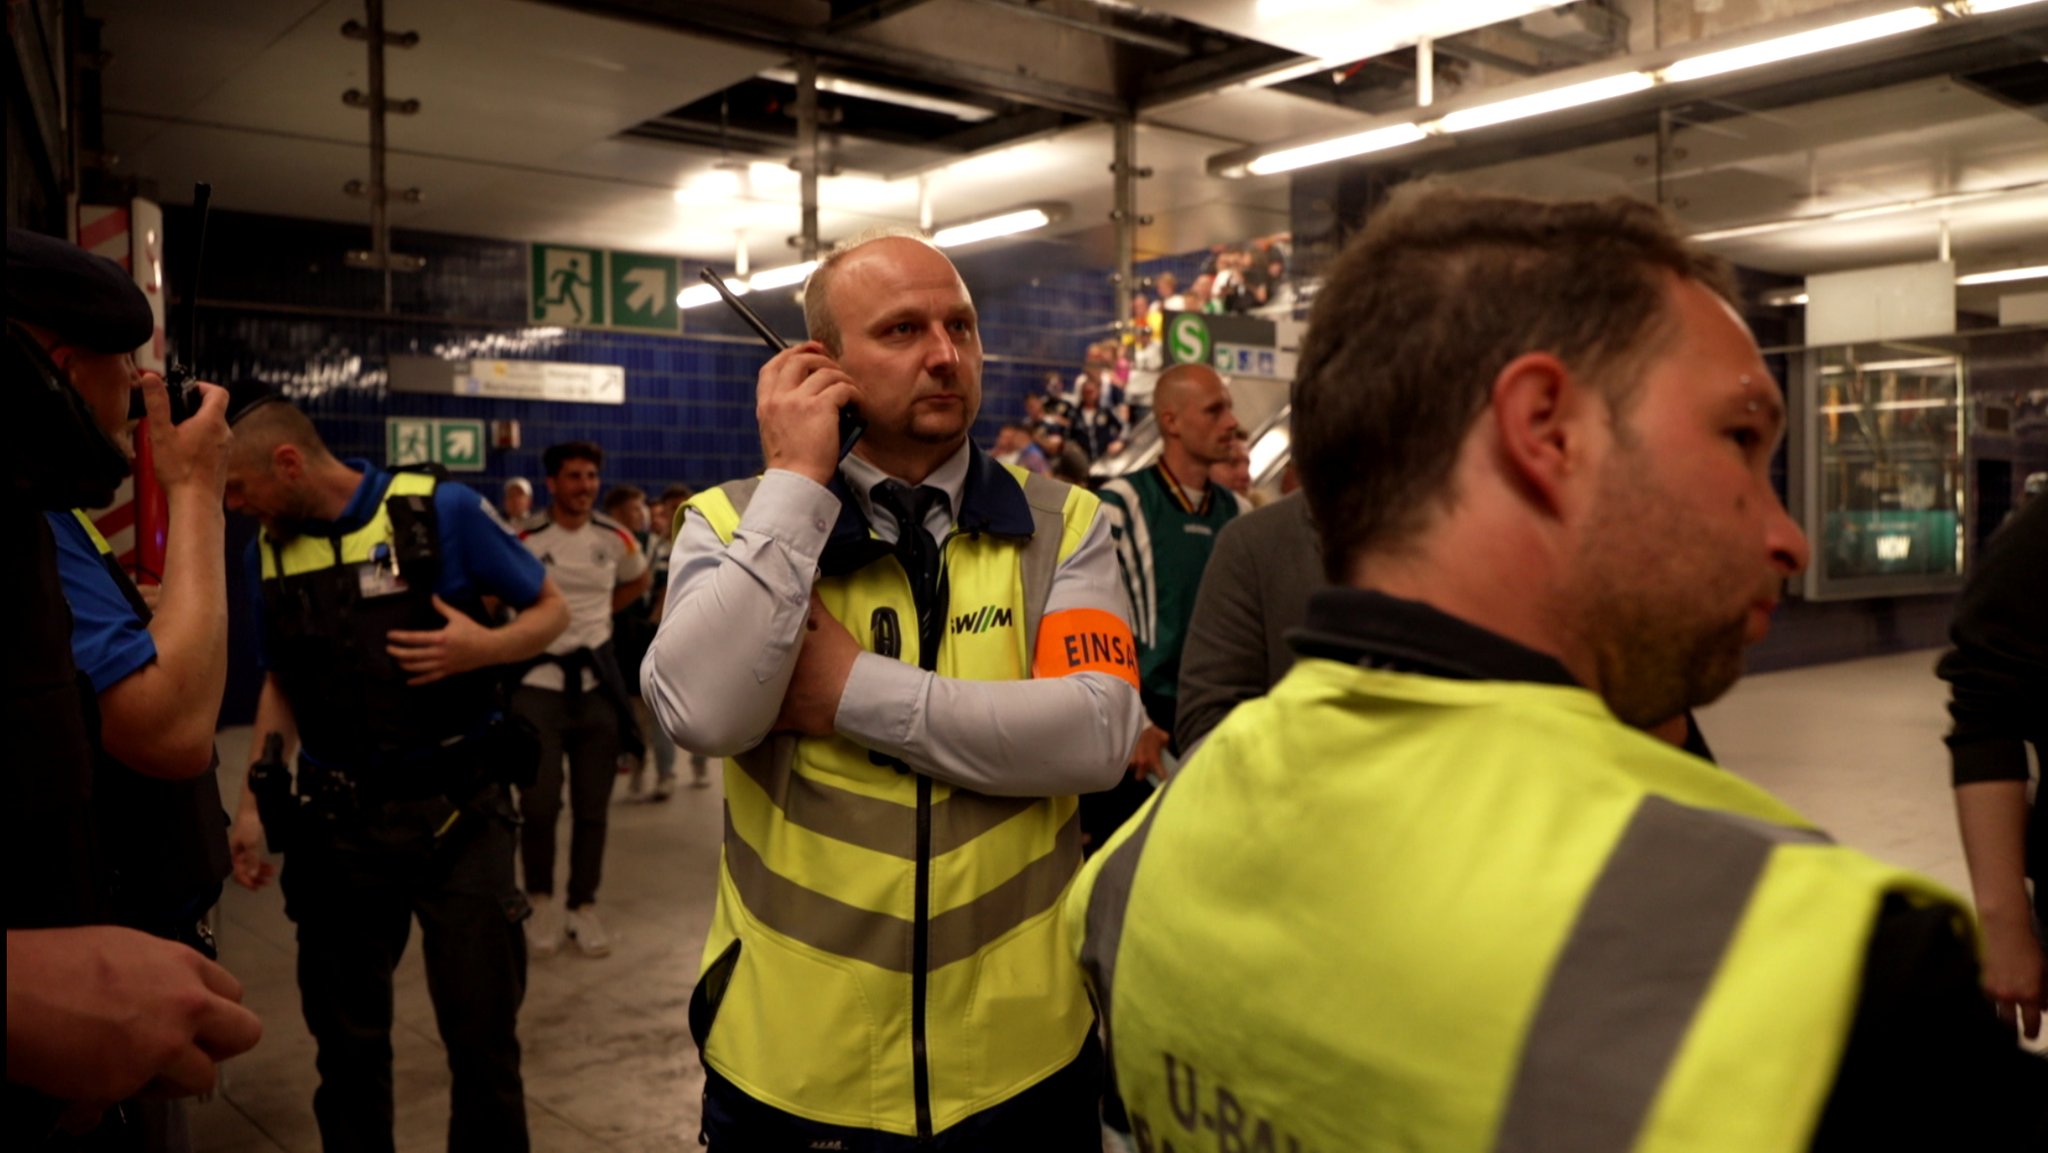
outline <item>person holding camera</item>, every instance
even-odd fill
[[[79,388],[99,428],[129,457],[133,425],[146,410],[155,476],[167,496],[175,531],[168,532],[161,595],[152,609],[84,508],[47,512],[72,623],[72,655],[97,695],[102,733],[94,777],[95,809],[102,847],[102,887],[114,921],[214,953],[205,920],[230,869],[225,817],[220,805],[213,736],[225,687],[227,618],[221,498],[228,435],[225,390],[211,384],[195,384],[196,410],[177,422],[167,393],[139,388],[145,378],[129,355],[98,350],[147,341],[154,325],[147,299],[125,276],[102,296],[46,291],[44,282],[69,275],[69,267],[94,258],[67,244],[48,240],[15,271],[25,298],[11,314]]]
[[[129,351],[150,340],[155,324],[147,300],[126,271],[61,240],[9,228],[5,377],[14,404],[5,427],[9,517],[4,655],[8,863],[14,885],[7,903],[7,1135],[10,1147],[152,1148],[173,1145],[183,1127],[173,1101],[214,1087],[219,1062],[255,1045],[262,1025],[242,1004],[240,983],[191,945],[205,943],[198,922],[226,870],[221,813],[208,768],[221,676],[204,635],[210,613],[224,615],[219,515],[206,491],[219,492],[217,460],[227,441],[220,390],[201,385],[199,413],[175,429],[162,377],[136,372]],[[71,509],[105,506],[129,471],[128,451],[117,442],[136,399],[145,402],[180,528],[168,563],[178,586],[156,633],[120,570],[74,545],[90,531]],[[163,695],[165,678],[177,678],[201,702]],[[161,724],[155,743],[140,740],[143,723]]]
[[[258,590],[259,652],[266,674],[256,716],[259,752],[231,834],[236,881],[257,890],[274,875],[262,845],[284,853],[286,913],[297,925],[299,983],[306,1021],[317,1043],[320,1080],[313,1107],[327,1149],[391,1149],[393,1140],[392,975],[418,917],[429,986],[453,1078],[449,1149],[518,1153],[528,1148],[516,1020],[525,987],[526,955],[520,924],[529,911],[514,879],[515,818],[503,785],[531,777],[539,754],[533,736],[500,716],[498,668],[537,656],[569,623],[561,591],[476,492],[430,473],[385,470],[334,457],[305,415],[279,397],[255,397],[237,414],[225,488],[227,507],[258,518],[264,529],[250,548],[251,587]],[[520,611],[509,623],[490,627],[487,597]],[[284,752],[297,744],[296,797],[285,789]]]

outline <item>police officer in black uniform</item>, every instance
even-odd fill
[[[390,472],[332,456],[307,417],[281,398],[266,395],[238,407],[225,503],[262,521],[247,563],[260,608],[259,646],[267,672],[255,720],[258,751],[231,836],[237,882],[258,889],[273,875],[262,845],[284,853],[286,912],[297,923],[299,985],[322,1079],[313,1106],[327,1150],[392,1150],[392,974],[418,917],[429,985],[453,1077],[449,1149],[520,1153],[528,1147],[515,1025],[525,983],[526,957],[520,925],[528,910],[514,879],[514,818],[503,785],[534,770],[536,745],[500,717],[498,667],[535,656],[568,625],[567,605],[540,565],[501,524],[478,493],[430,473]],[[509,623],[491,627],[488,599],[520,611]],[[282,753],[298,745],[295,795],[287,784]]]
[[[135,1105],[105,1110],[150,1084],[153,1098],[212,1089],[218,1061],[253,1046],[262,1032],[232,976],[176,937],[199,944],[196,920],[226,870],[218,801],[210,782],[149,782],[108,756],[100,736],[94,689],[72,661],[73,623],[47,511],[69,521],[72,508],[105,506],[128,469],[127,455],[107,433],[125,423],[131,397],[142,396],[165,441],[172,437],[163,380],[135,372],[128,352],[150,339],[154,325],[149,304],[125,271],[64,242],[10,228],[7,239],[6,438],[0,449],[8,474],[6,586],[0,597],[0,653],[4,653],[8,873],[8,1080],[5,1133],[9,1147],[79,1147],[145,1147],[174,1135],[142,1127]],[[220,694],[173,711],[168,723],[197,732],[199,771],[210,765],[210,736]],[[217,453],[224,438],[217,390],[188,434]],[[194,603],[210,604],[204,580],[193,579]],[[108,921],[151,928],[157,939]]]

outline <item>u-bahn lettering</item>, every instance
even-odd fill
[[[1195,1067],[1169,1054],[1164,1054],[1168,1104],[1175,1133],[1156,1129],[1149,1117],[1134,1110],[1130,1115],[1133,1139],[1140,1153],[1193,1153],[1199,1149],[1216,1153],[1315,1153],[1297,1137],[1286,1132],[1281,1124],[1250,1109],[1229,1086],[1213,1078],[1205,1081]]]

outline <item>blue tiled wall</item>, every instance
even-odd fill
[[[423,273],[394,276],[394,314],[382,313],[382,275],[345,267],[344,252],[368,246],[367,227],[218,212],[210,223],[195,363],[205,377],[223,382],[256,378],[282,387],[307,411],[337,454],[383,460],[386,416],[474,417],[520,421],[523,447],[487,453],[486,471],[460,477],[493,495],[510,476],[541,477],[540,451],[559,440],[590,439],[607,449],[606,478],[655,490],[677,480],[700,488],[759,468],[752,388],[765,349],[737,319],[716,306],[687,312],[683,337],[531,328],[527,323],[527,247],[520,243],[437,234],[399,233],[393,248],[427,257]],[[1115,302],[1106,274],[1066,245],[1029,241],[955,256],[981,310],[987,359],[979,437],[986,443],[1048,371],[1074,372],[1088,343],[1105,335]],[[627,369],[627,403],[615,406],[442,397],[388,391],[385,369],[393,354],[615,364]],[[169,210],[170,283],[182,293],[191,282],[192,221],[188,212]],[[790,294],[757,294],[750,301],[778,331],[795,338],[803,332],[801,313]],[[186,331],[181,311],[172,316],[174,341]]]

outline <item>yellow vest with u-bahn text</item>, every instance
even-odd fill
[[[1142,1149],[1210,1150],[1645,1153],[1793,1153],[1807,1148],[1832,1089],[1851,1028],[1872,931],[1887,895],[1952,911],[1959,937],[1970,933],[1964,906],[1928,881],[1836,845],[1764,790],[1617,722],[1596,695],[1572,686],[1451,680],[1304,658],[1268,698],[1241,705],[1160,793],[1089,862],[1065,902],[1070,934],[1103,1009],[1114,1065]]]
[[[716,908],[690,1016],[706,1064],[757,1101],[816,1122],[912,1136],[937,1132],[1026,1090],[1076,1059],[1093,1025],[1093,1014],[1064,936],[1058,903],[1081,861],[1077,798],[990,797],[933,780],[841,737],[818,739],[776,734],[727,763],[724,844]],[[1099,504],[1089,493],[1000,466],[1027,493],[1038,528],[1030,538],[954,530],[942,545],[949,607],[936,661],[923,662],[911,586],[900,564],[886,552],[850,573],[823,576],[814,587],[827,609],[867,651],[890,652],[951,679],[1020,680],[1031,675],[1036,626],[1052,570],[1079,547]],[[730,544],[754,482],[737,482],[699,495],[689,503]]]

